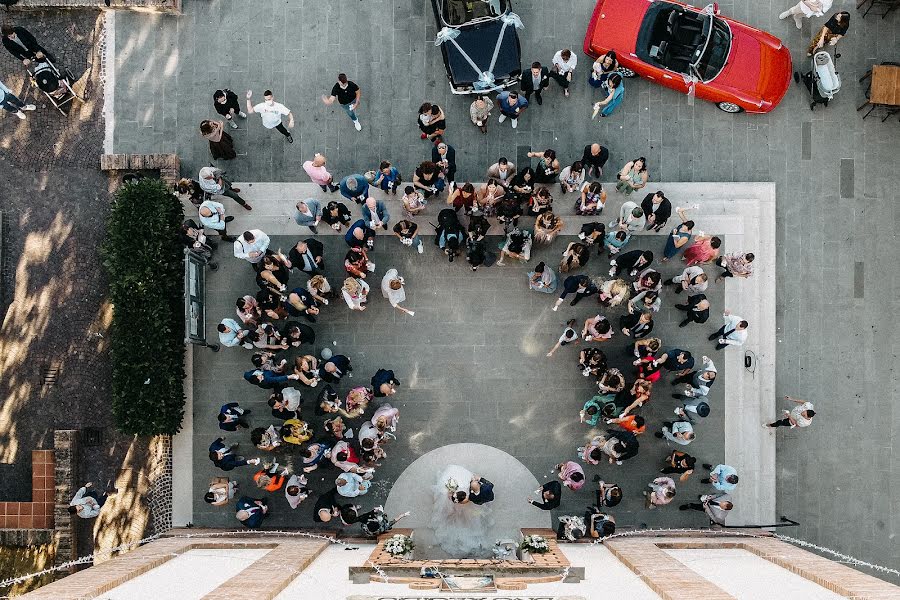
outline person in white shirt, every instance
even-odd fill
[[[92,483],[88,482],[82,487],[78,491],[71,501],[68,510],[69,513],[76,514],[81,518],[87,519],[97,517],[106,501],[109,494],[117,492],[115,489],[111,489],[101,494],[92,488]]]
[[[550,72],[550,77],[557,81],[564,90],[565,96],[569,96],[569,86],[572,80],[577,63],[577,55],[573,53],[570,49],[564,49],[556,52],[552,60],[553,69]]]
[[[797,30],[802,28],[802,18],[820,17],[830,10],[833,4],[832,0],[802,0],[779,15],[779,19],[785,19],[789,16],[793,16]]]
[[[740,346],[744,344],[748,335],[747,330],[749,323],[740,317],[731,314],[728,309],[723,313],[724,325],[718,330],[708,337],[709,340],[717,340],[716,350],[720,350],[730,345]]]
[[[263,258],[270,243],[270,237],[260,230],[257,229],[244,232],[234,243],[234,257],[244,259],[253,264],[260,262]]]
[[[223,241],[234,241],[236,238],[227,234],[227,223],[233,220],[234,216],[225,216],[224,206],[220,203],[212,200],[205,200],[200,206],[198,210],[200,222],[203,227],[216,230]]]
[[[282,104],[275,101],[271,90],[264,90],[264,102],[255,105],[251,105],[252,90],[248,90],[246,94],[246,104],[248,113],[257,113],[261,116],[263,126],[268,129],[275,129],[287,138],[288,143],[293,143],[293,138],[288,129],[293,129],[294,125],[294,118],[292,112]],[[284,115],[288,116],[287,130],[282,121]]]
[[[232,186],[231,182],[224,178],[222,171],[214,167],[202,167],[199,173],[199,184],[201,189],[208,194],[228,196],[233,199],[247,210],[252,210],[252,208],[238,193],[241,189]]]
[[[414,316],[415,312],[400,306],[400,303],[406,300],[404,285],[404,280],[399,274],[397,269],[391,267],[385,274],[381,283],[381,287],[383,295],[391,304],[394,308],[411,316]]]
[[[808,427],[811,423],[813,418],[816,414],[813,403],[803,400],[794,398],[786,395],[784,399],[794,402],[795,405],[790,411],[786,410],[782,411],[785,416],[785,418],[764,425],[769,428],[786,427],[794,428],[797,427],[803,428]]]

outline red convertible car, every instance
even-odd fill
[[[721,110],[731,113],[743,112],[764,113],[771,111],[785,95],[792,77],[792,64],[790,52],[780,40],[770,34],[731,19],[719,16],[715,5],[702,9],[671,0],[599,0],[590,21],[584,43],[584,53],[595,58],[612,50],[616,53],[621,71],[627,76],[635,74],[684,93],[693,92],[698,98],[715,103]]]

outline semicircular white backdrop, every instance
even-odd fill
[[[436,544],[431,523],[434,506],[434,488],[438,478],[448,465],[458,465],[494,483],[495,500],[485,506],[491,511],[491,528],[484,532],[485,539],[492,543],[498,540],[518,540],[520,528],[551,528],[551,513],[531,506],[526,501],[527,497],[538,498],[534,493],[541,485],[528,468],[511,455],[491,446],[472,443],[460,443],[440,447],[420,457],[407,467],[393,484],[385,505],[386,512],[392,517],[406,511],[412,513],[397,524],[397,528],[415,528],[416,557],[438,559],[451,557]]]

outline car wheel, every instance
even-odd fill
[[[632,69],[621,67],[616,70],[622,77],[627,78],[632,78],[638,76]]]
[[[733,114],[743,112],[743,108],[742,108],[736,104],[729,102],[718,102],[717,107],[722,111]]]

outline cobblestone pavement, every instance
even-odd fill
[[[0,118],[0,205],[3,215],[2,244],[2,303],[4,315],[0,340],[0,501],[31,500],[30,449],[53,448],[53,429],[101,428],[104,437],[102,446],[81,448],[78,479],[103,485],[123,469],[142,470],[148,441],[122,436],[115,431],[109,409],[110,369],[107,341],[112,308],[106,301],[106,279],[99,255],[110,199],[111,180],[98,169],[104,130],[102,116],[103,99],[97,45],[102,20],[99,11],[64,11],[57,13],[14,13],[8,19],[29,29],[77,78],[76,90],[87,93],[87,102],[77,104],[66,119],[25,83],[23,67],[4,50],[0,52],[0,77],[25,100],[39,105],[23,122],[5,113]],[[79,548],[89,554],[93,545],[92,520],[79,523]],[[126,518],[122,531],[103,540],[103,546],[134,534]]]

